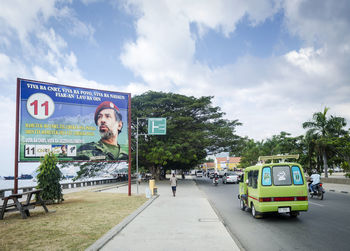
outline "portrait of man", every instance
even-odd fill
[[[128,154],[122,151],[118,142],[118,136],[121,132],[123,127],[122,116],[118,107],[112,102],[108,101],[104,101],[97,107],[95,112],[94,119],[95,123],[98,127],[101,139],[97,142],[92,142],[81,145],[77,150],[77,155],[76,159],[81,160],[105,160],[109,161],[118,160],[128,160]]]
[[[59,155],[60,157],[64,157],[67,156],[67,146],[66,145],[62,145],[61,148],[61,153]]]

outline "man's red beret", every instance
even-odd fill
[[[95,123],[97,126],[98,114],[99,114],[101,110],[107,109],[111,109],[115,110],[117,118],[118,119],[121,121],[122,120],[122,116],[118,107],[113,103],[109,101],[103,101],[96,109],[94,119],[95,119]]]

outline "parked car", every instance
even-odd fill
[[[203,171],[196,171],[196,177],[203,177]]]
[[[224,169],[219,171],[219,177],[221,178],[226,174],[224,173],[228,172],[227,168]]]
[[[222,180],[224,184],[231,183],[238,183],[239,181],[239,175],[237,173],[233,172],[227,172],[223,175]]]

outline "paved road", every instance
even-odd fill
[[[350,250],[350,195],[338,193],[326,193],[323,201],[316,199],[309,199],[309,212],[302,212],[298,218],[290,218],[289,216],[279,215],[268,216],[261,219],[255,219],[251,216],[250,211],[244,212],[240,210],[237,197],[239,184],[229,184],[225,185],[220,182],[218,186],[214,187],[208,178],[197,178],[196,182],[199,187],[206,195],[221,216],[225,224],[229,230],[239,241],[242,246],[248,251],[263,250]]]

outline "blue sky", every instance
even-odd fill
[[[0,147],[0,157],[4,163],[0,170],[0,175],[13,174],[16,77],[68,85],[131,93],[135,96],[148,90],[170,92],[196,96],[214,96],[214,104],[221,107],[228,119],[237,119],[244,124],[236,130],[239,135],[261,140],[285,130],[295,136],[305,133],[300,124],[312,118],[312,113],[323,110],[325,106],[331,107],[330,114],[344,117],[350,121],[350,26],[350,2],[345,0],[297,0],[293,1],[275,0],[190,0],[33,0],[29,1],[15,0],[0,0],[0,107],[1,114],[0,133],[2,141],[7,143]]]

